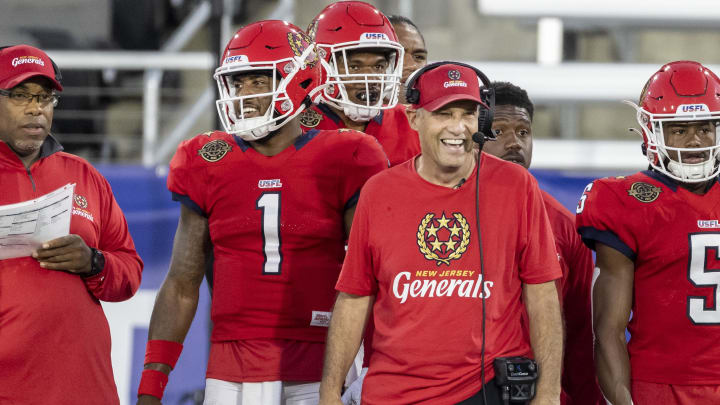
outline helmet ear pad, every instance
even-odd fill
[[[471,65],[459,62],[447,61],[439,61],[427,65],[413,72],[407,80],[405,98],[408,103],[413,104],[418,104],[420,100],[420,90],[416,88],[417,81],[422,74],[438,67],[449,64],[463,66],[474,71],[483,86],[480,90],[480,97],[483,102],[489,108],[480,107],[478,118],[478,131],[487,139],[495,139],[492,130],[492,125],[494,113],[495,101],[495,93],[490,80],[482,71]]]

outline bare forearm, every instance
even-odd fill
[[[597,248],[597,259],[596,278],[593,287],[593,325],[595,337],[595,360],[599,384],[605,398],[614,405],[628,405],[632,403],[630,392],[630,375],[631,371],[625,336],[625,330],[630,314],[633,293],[634,275],[634,263],[614,249],[598,243]]]
[[[190,327],[197,308],[199,296],[199,289],[203,279],[205,260],[210,247],[207,220],[195,214],[183,206],[177,232],[175,237],[172,257],[169,272],[158,294],[153,310],[150,323],[148,340],[164,340],[182,343]],[[168,373],[170,369],[169,365],[158,363],[149,363],[145,368],[153,368]]]
[[[340,293],[335,304],[328,334],[322,380],[320,390],[321,399],[330,400],[335,399],[339,400],[344,379],[360,346],[362,335],[372,301],[371,297],[356,296]]]
[[[195,288],[184,288],[175,281],[171,279],[167,279],[160,290],[152,314],[149,330],[149,340],[157,339],[174,341],[179,343],[183,342],[194,317],[197,308],[199,297],[199,289]]]
[[[563,343],[562,318],[560,312],[559,302],[554,282],[525,286],[525,298],[530,324],[530,336],[532,348],[539,368],[539,378],[537,387],[538,398],[554,400],[559,400],[562,363]]]
[[[628,354],[625,340],[624,331],[618,333],[610,333],[600,332],[595,343],[595,359],[599,384],[606,399],[615,405],[628,405],[632,404],[630,392],[630,367]]]

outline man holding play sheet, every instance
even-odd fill
[[[62,152],[62,146],[49,133],[58,99],[56,92],[62,90],[60,71],[44,51],[26,45],[0,48],[0,190],[0,206],[36,199],[69,184],[75,184],[71,211],[69,234],[45,241],[28,256],[0,259],[0,400],[0,404],[95,404],[112,405],[120,403],[111,368],[109,328],[99,301],[121,301],[130,298],[140,286],[142,263],[136,252],[123,215],[114,198],[108,182],[84,159]],[[22,228],[21,224],[0,222],[0,226]],[[0,242],[0,253],[11,249]],[[30,211],[25,220],[34,220]]]

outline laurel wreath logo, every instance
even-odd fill
[[[459,213],[454,213],[453,216],[462,229],[462,237],[459,246],[446,258],[441,258],[428,247],[426,242],[425,235],[427,227],[436,216],[432,212],[425,215],[418,228],[417,237],[417,243],[420,251],[427,260],[435,260],[438,267],[442,264],[449,265],[451,261],[459,259],[466,252],[470,239],[470,230],[467,220]]]

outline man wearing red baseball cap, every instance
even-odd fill
[[[27,45],[0,48],[0,185],[0,205],[13,204],[37,198],[71,183],[75,183],[69,235],[43,242],[30,256],[6,258],[0,261],[0,404],[120,404],[110,360],[110,332],[100,301],[121,301],[131,297],[140,285],[142,262],[136,252],[123,215],[114,198],[109,184],[89,163],[79,157],[62,152],[62,147],[50,133],[54,109],[58,101],[56,91],[62,91],[60,71],[44,51]],[[0,253],[5,247],[0,239]]]
[[[540,373],[534,404],[559,404],[562,345],[561,319],[555,280],[561,277],[553,237],[537,182],[522,168],[483,153],[474,153],[473,138],[480,140],[489,134],[494,97],[486,76],[470,66],[453,62],[437,62],[417,71],[408,81],[409,121],[420,137],[421,154],[412,160],[380,173],[367,182],[361,194],[349,240],[347,255],[336,288],[339,292],[330,325],[321,390],[321,404],[339,404],[342,381],[359,346],[366,318],[372,309],[375,326],[369,368],[362,390],[362,404],[428,403],[437,404],[503,404],[493,365],[495,358],[520,356],[536,358]],[[522,313],[527,310],[530,322],[530,342],[524,335],[521,323]]]

